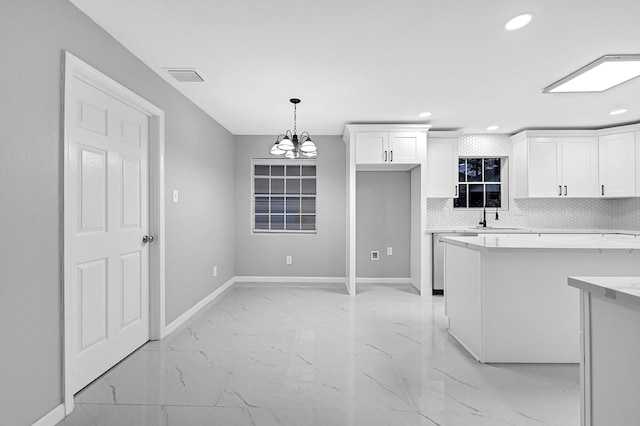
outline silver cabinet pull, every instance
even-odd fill
[[[601,185],[601,195],[604,196],[605,194],[604,185]]]
[[[154,237],[149,235],[144,235],[146,236],[143,236],[142,242],[146,244],[146,243],[150,243],[154,241]]]
[[[390,154],[390,162],[394,161],[393,160],[393,152],[391,149]]]
[[[564,196],[567,196],[567,187],[565,184],[564,189]]]
[[[387,152],[385,149],[384,154],[384,162],[387,162]]]
[[[562,196],[562,187],[563,186],[559,185],[559,194],[557,195]]]
[[[458,185],[453,186],[455,187],[455,197],[457,198],[459,196],[458,193]]]

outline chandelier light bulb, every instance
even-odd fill
[[[317,150],[316,145],[310,140],[312,139],[308,139],[300,145],[300,149],[303,153],[312,152],[316,152]]]
[[[285,154],[286,151],[280,149],[279,144],[277,141],[272,147],[270,151],[270,154],[275,155],[280,155]]]
[[[288,151],[292,151],[294,150],[294,146],[290,139],[289,138],[285,136],[285,138],[279,142],[279,147],[281,150]]]

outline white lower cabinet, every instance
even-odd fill
[[[636,196],[636,153],[635,132],[625,132],[600,136],[598,144],[599,148],[599,196],[607,198],[622,197],[631,197]]]

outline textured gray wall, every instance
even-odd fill
[[[251,234],[251,158],[269,158],[268,152],[274,141],[274,136],[236,136],[235,180],[236,196],[235,202],[236,222],[236,276],[267,276],[345,277],[345,262],[346,220],[345,207],[346,199],[345,144],[340,136],[318,136],[313,139],[318,146],[317,169],[317,234]],[[293,265],[286,265],[285,260],[287,255],[293,256]]]
[[[358,171],[356,177],[356,276],[368,278],[410,278],[410,241],[411,219],[411,180],[409,171],[401,172],[393,171],[377,172],[366,172]],[[370,260],[370,254],[371,250],[378,250],[380,255],[379,260],[375,261]],[[386,250],[388,246],[393,248],[393,254],[389,257]]]
[[[164,110],[166,114],[166,175],[167,201],[173,188],[181,190],[181,203],[167,205],[166,215],[167,233],[167,323],[175,318],[234,275],[233,176],[233,136],[165,82],[66,0],[1,0],[0,5],[0,51],[4,60],[0,72],[0,339],[2,346],[0,353],[0,424],[28,426],[62,402],[61,314],[62,194],[61,82],[63,50],[68,50]],[[211,269],[218,264],[219,276],[214,280]]]

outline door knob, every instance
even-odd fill
[[[150,243],[154,241],[154,237],[149,235],[145,235],[142,240],[144,244],[149,243]]]

